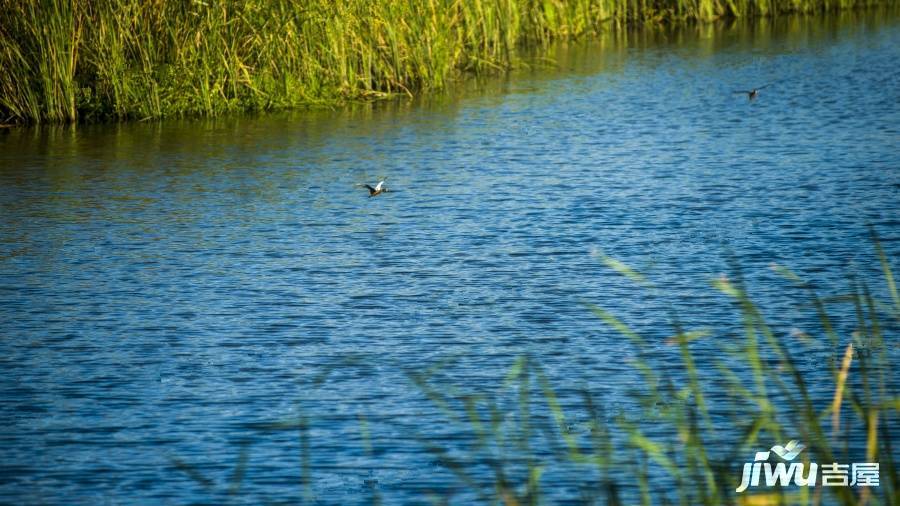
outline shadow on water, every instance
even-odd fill
[[[498,102],[510,94],[553,93],[552,85],[556,80],[605,73],[619,73],[637,58],[643,64],[664,64],[667,58],[683,58],[685,62],[713,58],[723,53],[738,52],[747,56],[736,63],[752,66],[764,57],[806,50],[860,34],[876,31],[898,24],[897,6],[843,11],[819,16],[789,16],[721,21],[713,23],[692,23],[624,30],[610,30],[588,40],[559,41],[546,48],[523,49],[516,68],[501,75],[465,76],[447,89],[416,97],[367,102],[351,102],[340,108],[314,108],[255,115],[227,115],[219,118],[185,119],[117,124],[79,125],[48,125],[0,130],[0,134],[12,159],[29,152],[51,152],[60,157],[118,158],[139,153],[196,152],[199,146],[207,147],[198,153],[207,157],[223,153],[216,148],[253,151],[278,146],[290,147],[290,139],[324,139],[352,128],[398,128],[416,111],[427,110],[434,113],[451,115],[469,101],[483,97],[494,97]],[[6,171],[16,172],[16,164],[4,164]],[[154,167],[155,160],[148,160],[148,167]],[[763,76],[778,80],[779,76]],[[700,89],[704,83],[694,83]]]

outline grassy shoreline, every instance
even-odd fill
[[[589,37],[630,26],[687,22],[708,22],[724,18],[749,18],[794,13],[817,13],[877,5],[894,5],[896,0],[641,0],[392,0],[368,3],[361,0],[194,1],[80,0],[0,0],[0,83],[0,123],[74,122],[112,119],[133,120],[274,110],[418,93],[439,89],[461,74],[498,72],[515,66],[517,48],[543,46],[553,40]]]

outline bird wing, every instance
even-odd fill
[[[374,192],[377,190],[371,186],[367,184],[362,185],[367,188],[370,192]]]
[[[375,190],[375,191],[379,191],[381,190],[383,186],[385,181],[383,180],[376,185]]]
[[[770,86],[772,84],[765,84],[767,85],[760,86],[754,89],[759,90],[760,90]]]

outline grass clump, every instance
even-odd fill
[[[572,475],[583,491],[576,500],[584,504],[797,505],[888,505],[900,503],[900,480],[893,437],[900,423],[896,374],[889,358],[897,340],[888,334],[900,324],[900,300],[888,258],[873,232],[873,240],[890,301],[877,300],[866,282],[851,278],[849,293],[821,298],[813,287],[787,268],[774,264],[771,268],[808,296],[806,306],[815,313],[820,327],[807,333],[795,329],[785,335],[774,330],[749,295],[735,263],[732,276],[713,279],[712,287],[730,300],[740,317],[743,334],[737,341],[708,345],[699,353],[694,347],[700,340],[715,339],[716,333],[707,328],[687,329],[672,315],[672,335],[663,344],[641,335],[606,309],[588,304],[588,308],[629,343],[631,362],[643,382],[633,390],[633,407],[611,406],[592,396],[589,388],[567,393],[570,410],[566,409],[537,360],[524,356],[511,365],[505,389],[442,396],[439,402],[467,415],[456,419],[479,442],[464,456],[451,457],[448,449],[433,450],[443,464],[487,503],[516,504],[542,504],[554,497],[541,491]],[[807,448],[798,463],[818,462],[820,477],[824,463],[879,462],[880,485],[876,487],[825,487],[819,477],[814,487],[758,487],[739,492],[743,464],[754,461],[754,453],[796,438]],[[601,260],[641,290],[656,290],[654,283],[625,264],[600,253]],[[837,322],[826,308],[834,304],[845,304],[856,317],[856,322]],[[812,368],[797,358],[814,350],[824,351],[831,358]],[[517,396],[519,413],[503,417],[501,407]],[[552,481],[539,478],[553,469],[565,469]],[[473,472],[480,468],[493,469],[493,475],[480,474],[480,481]],[[854,328],[850,336],[840,336],[836,328],[849,328]],[[664,348],[676,349],[677,362]]]
[[[103,118],[142,119],[191,115],[215,115],[235,111],[257,111],[414,93],[442,87],[461,72],[488,72],[513,66],[517,47],[545,44],[554,39],[590,36],[631,24],[760,16],[794,12],[820,12],[895,1],[889,0],[656,0],[638,2],[631,0],[390,0],[373,2],[358,0],[248,0],[139,1],[135,0],[0,0],[0,111],[0,121],[31,122],[68,122]]]
[[[426,368],[405,371],[410,384],[445,417],[444,437],[418,435],[405,431],[432,458],[447,483],[431,494],[435,504],[461,503],[531,505],[560,502],[581,504],[702,505],[890,505],[900,503],[900,483],[894,437],[900,422],[900,398],[897,393],[897,377],[889,358],[897,347],[895,332],[900,322],[900,299],[888,258],[873,233],[888,300],[878,300],[866,282],[851,277],[849,293],[822,298],[810,284],[784,266],[771,267],[806,296],[803,305],[813,313],[818,329],[775,331],[751,299],[735,262],[732,276],[713,279],[711,284],[732,306],[739,319],[734,326],[741,333],[730,339],[708,328],[686,329],[673,314],[671,336],[663,340],[641,335],[609,311],[588,304],[603,323],[625,339],[621,355],[628,356],[636,374],[630,398],[603,399],[589,386],[558,389],[536,356],[514,358],[500,384],[454,384],[454,365],[465,358],[449,357]],[[813,486],[756,487],[739,493],[744,463],[753,462],[755,453],[780,445],[795,447],[795,439],[805,447],[796,462],[821,467],[829,463],[878,462],[879,487],[823,486],[820,477]],[[301,457],[299,466],[304,500],[315,502],[309,456],[318,450],[305,434],[315,422],[311,412],[295,421],[257,424],[259,435],[299,430]],[[659,290],[653,280],[621,262],[598,253],[599,259],[641,290]],[[173,466],[207,489],[210,482],[188,464],[176,459]],[[360,415],[360,431],[367,454],[372,454],[372,434],[366,418]],[[827,309],[834,304],[845,305],[841,315],[855,315],[855,321],[837,321]],[[234,475],[242,477],[247,460],[243,449]],[[373,505],[383,500],[377,487],[370,491]],[[385,459],[392,441],[380,437]],[[354,357],[352,367],[365,366],[365,357]],[[813,363],[800,357],[814,354]],[[228,489],[240,489],[240,480]]]

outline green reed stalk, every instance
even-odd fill
[[[585,416],[579,413],[565,413],[549,380],[536,360],[523,358],[513,364],[506,378],[518,379],[519,430],[491,436],[517,440],[518,459],[527,459],[532,467],[546,469],[563,462],[594,467],[598,475],[597,496],[587,503],[620,504],[619,491],[630,485],[633,498],[644,504],[661,504],[676,498],[682,504],[724,505],[729,504],[779,505],[786,504],[894,504],[898,498],[898,473],[889,430],[900,411],[900,399],[886,387],[890,366],[882,316],[895,317],[895,306],[876,300],[865,283],[851,282],[851,294],[828,299],[850,304],[856,315],[858,330],[850,340],[837,334],[824,303],[801,278],[784,267],[772,267],[809,295],[821,326],[818,337],[833,354],[834,395],[813,394],[793,355],[802,342],[777,334],[764,320],[762,312],[751,300],[735,267],[735,279],[719,278],[712,284],[733,302],[740,315],[745,331],[742,347],[731,352],[731,363],[721,365],[714,379],[698,369],[691,348],[693,341],[712,335],[708,330],[686,331],[674,317],[675,336],[665,343],[678,346],[682,362],[659,370],[650,357],[663,343],[649,341],[609,312],[593,305],[588,307],[608,326],[625,337],[638,353],[634,364],[646,380],[640,404],[646,407],[639,416],[619,414],[609,423],[597,415],[596,403],[589,394],[582,394],[590,423],[587,431],[572,431],[571,419]],[[837,462],[846,454],[847,434],[838,430],[842,415],[848,428],[851,415],[863,428],[866,462],[881,462],[881,487],[865,488],[834,487],[769,490],[741,495],[735,494],[741,464],[773,442],[785,442],[796,434],[809,449],[802,461]],[[651,281],[621,262],[599,254],[600,260],[641,289],[657,290]],[[719,416],[726,407],[734,410],[733,426],[739,430],[728,436],[713,426],[710,415],[714,408]],[[894,297],[895,283],[887,256],[873,235],[888,295]],[[504,476],[503,490],[542,490],[523,476]],[[494,389],[478,397],[495,405],[517,394]],[[554,432],[541,438],[526,427],[551,419]],[[536,379],[545,407],[541,410],[527,392],[531,378]],[[561,444],[563,449],[554,460],[537,456],[538,449]],[[498,492],[482,500],[510,503],[509,498]],[[493,444],[477,426],[481,449]],[[478,420],[477,406],[468,404],[469,421]],[[737,372],[754,379],[752,388],[744,385]],[[460,402],[449,395],[443,405],[450,409]],[[671,486],[659,487],[660,475],[671,481]],[[661,431],[674,435],[664,439],[649,434]],[[617,484],[614,475],[631,477]],[[831,419],[831,431],[824,426]]]
[[[97,118],[139,119],[275,109],[408,94],[440,88],[462,72],[495,72],[516,65],[516,49],[524,45],[545,45],[554,39],[598,36],[625,25],[693,20],[704,22],[724,17],[766,16],[784,12],[819,12],[874,4],[894,4],[897,0],[795,0],[779,2],[768,0],[381,0],[246,0],[161,0],[147,3],[139,0],[0,0],[0,111],[0,120],[65,122]]]
[[[656,342],[630,328],[627,323],[598,306],[587,306],[607,328],[626,337],[622,342],[634,351],[632,362],[644,381],[633,398],[634,408],[622,410],[621,403],[605,406],[585,388],[580,388],[568,412],[551,379],[535,357],[523,356],[513,360],[502,384],[455,387],[444,374],[462,359],[450,356],[425,369],[405,372],[411,384],[457,427],[471,444],[446,449],[440,442],[418,436],[419,441],[461,493],[484,504],[546,504],[555,484],[542,476],[563,467],[579,485],[583,504],[622,505],[622,495],[641,504],[728,505],[896,505],[900,496],[900,476],[891,428],[897,427],[900,399],[888,386],[894,370],[889,361],[889,347],[897,346],[887,329],[895,329],[897,314],[896,305],[878,300],[864,281],[850,278],[850,293],[821,299],[804,280],[783,266],[772,267],[807,296],[821,327],[801,336],[781,335],[768,325],[742,282],[740,271],[733,262],[734,276],[717,278],[713,284],[733,306],[744,333],[739,347],[704,348],[704,353],[719,356],[717,370],[700,370],[697,351],[691,348],[701,340],[715,338],[710,329],[687,330],[672,316],[675,336]],[[796,437],[808,448],[800,459],[804,464],[846,462],[849,427],[855,423],[864,439],[865,461],[880,463],[880,486],[868,488],[833,487],[764,489],[736,494],[742,463],[752,460],[754,453]],[[171,457],[172,468],[184,474],[212,497],[238,495],[249,459],[249,445],[244,445],[228,481],[210,479],[199,467]],[[306,500],[312,499],[310,430],[315,414],[281,422],[248,424],[247,429],[265,434],[300,430],[300,490]],[[810,389],[794,355],[807,345],[830,351],[832,364],[822,368],[833,375],[830,390]],[[663,295],[652,280],[619,261],[598,254],[600,260],[640,290],[653,290],[655,295]],[[849,336],[840,336],[825,304],[848,304],[858,329]],[[896,287],[889,259],[872,233],[888,296],[893,300]],[[365,416],[359,416],[365,454],[372,456],[371,435]],[[367,367],[365,357],[351,356],[342,362],[346,367]],[[662,365],[658,361],[666,346],[678,346],[679,363],[667,352]],[[320,386],[333,372],[330,367],[311,383]]]

